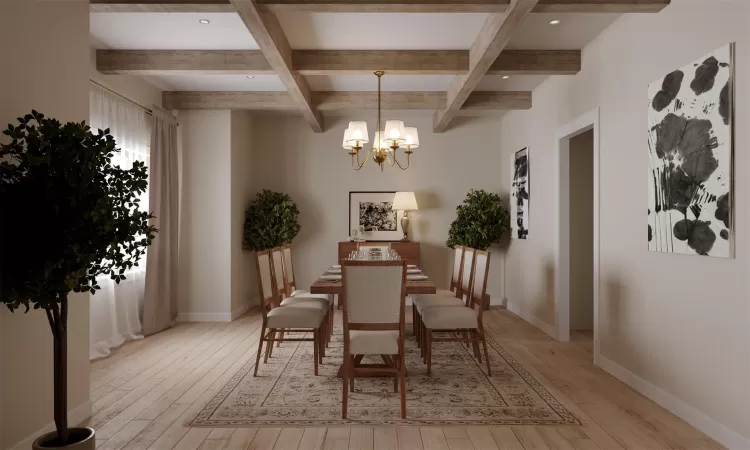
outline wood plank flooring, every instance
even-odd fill
[[[493,309],[485,315],[486,327],[496,340],[582,422],[582,426],[387,427],[319,428],[191,428],[184,425],[208,403],[240,367],[255,357],[260,329],[260,313],[254,310],[232,323],[184,323],[152,337],[126,344],[107,357],[91,363],[91,392],[94,414],[86,424],[97,429],[97,448],[109,450],[315,450],[332,449],[371,450],[444,450],[653,449],[722,449],[721,445],[593,365],[591,335],[575,332],[570,343],[560,343],[504,309]]]

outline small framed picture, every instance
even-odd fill
[[[403,213],[392,209],[395,191],[349,191],[349,230],[357,229],[361,231],[363,240],[376,242],[399,241],[403,236],[400,220]]]

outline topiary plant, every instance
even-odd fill
[[[298,220],[299,211],[296,205],[292,200],[289,195],[264,189],[251,204],[245,213],[243,248],[247,250],[265,250],[290,243],[300,231]]]
[[[451,225],[449,232],[449,238],[446,242],[447,247],[454,248],[457,244],[481,250],[485,250],[493,244],[498,243],[504,234],[510,229],[509,214],[503,204],[499,195],[481,190],[470,189],[462,205],[457,206],[457,217]]]
[[[53,336],[54,360],[54,417],[57,433],[43,444],[50,447],[65,446],[85,437],[85,430],[69,429],[67,421],[67,343],[68,295],[69,291],[97,293],[97,277],[108,276],[118,283],[126,278],[124,273],[138,262],[158,231],[147,222],[152,217],[148,212],[139,210],[138,196],[147,189],[147,167],[141,162],[134,162],[131,169],[125,170],[110,162],[117,150],[115,140],[106,129],[95,134],[85,122],[63,124],[34,111],[18,120],[20,124],[10,125],[2,133],[11,139],[0,146],[0,300],[12,312],[18,309],[41,309],[45,311]]]

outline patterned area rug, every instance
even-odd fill
[[[488,347],[491,361],[492,377],[486,375],[486,365],[480,364],[466,347],[456,342],[437,342],[433,344],[432,374],[428,377],[413,336],[408,330],[406,338],[407,396],[407,420],[400,419],[400,398],[394,391],[392,378],[356,378],[355,393],[350,394],[348,420],[341,420],[342,381],[335,376],[342,360],[342,330],[338,327],[316,378],[313,374],[313,350],[311,342],[286,342],[274,350],[268,364],[261,363],[257,377],[253,377],[254,357],[238,371],[192,422],[192,426],[230,427],[274,425],[287,426],[384,425],[532,425],[579,424],[578,420],[568,411],[489,335]],[[379,357],[367,356],[363,362],[381,362]]]

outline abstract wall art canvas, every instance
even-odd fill
[[[527,147],[512,155],[512,178],[510,208],[511,232],[512,238],[521,239],[527,239],[529,231],[529,206],[530,194],[529,151]]]
[[[371,241],[399,241],[403,235],[400,223],[400,218],[403,213],[392,209],[395,192],[391,191],[358,191],[349,193],[349,229],[361,229],[366,240]]]
[[[648,185],[648,249],[652,251],[729,258],[733,257],[733,213],[732,209],[733,187],[733,45],[729,44],[690,64],[672,72],[650,85],[648,91],[648,142],[649,162]]]

